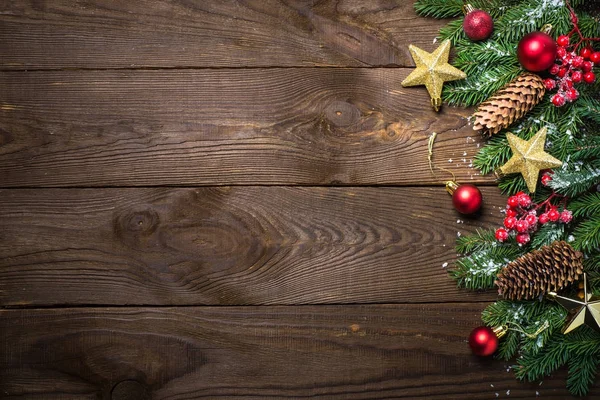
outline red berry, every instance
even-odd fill
[[[541,180],[542,185],[547,186],[548,184],[552,179],[552,178],[551,174],[547,173],[546,173],[542,175]]]
[[[565,68],[560,68],[560,69],[557,75],[558,76],[561,78],[563,78],[567,73],[567,69]]]
[[[513,209],[509,208],[507,208],[506,213],[506,217],[515,217],[517,216],[517,212]]]
[[[516,218],[514,217],[508,217],[504,219],[504,226],[508,229],[513,229],[515,226],[517,222]]]
[[[530,226],[528,222],[525,220],[519,220],[518,222],[517,220],[515,227],[518,233],[524,233],[528,231]]]
[[[552,90],[556,87],[556,83],[555,80],[551,79],[552,78],[548,78],[544,80],[544,84],[546,89],[548,90]]]
[[[549,218],[547,213],[544,213],[540,215],[539,220],[540,224],[545,224],[549,222]]]
[[[577,68],[581,67],[584,61],[584,58],[580,56],[576,56],[572,58],[571,64],[572,66],[576,68]]]
[[[572,78],[567,77],[563,79],[563,85],[568,89],[572,88],[573,87],[573,83],[571,79]]]
[[[509,207],[514,209],[514,208],[518,207],[519,203],[519,200],[517,195],[513,196],[510,196],[507,201],[507,204]]]
[[[566,210],[563,210],[560,216],[560,221],[564,223],[568,223],[571,222],[572,218],[573,218],[572,213],[571,211],[564,209]]]
[[[584,48],[580,51],[580,56],[581,56],[586,59],[587,59],[591,56],[592,52],[592,50],[588,47]]]
[[[558,93],[554,95],[551,100],[553,104],[557,107],[560,107],[564,105],[566,100],[565,101],[565,97],[562,94]]]
[[[508,232],[503,228],[498,228],[495,233],[495,237],[498,241],[503,242],[508,239]]]
[[[586,72],[583,76],[583,80],[587,83],[591,84],[592,83],[595,81],[595,75],[594,73],[590,71],[591,72]]]
[[[557,51],[557,55],[559,58],[564,59],[567,54],[567,52],[565,48],[563,47],[558,47]]]
[[[569,101],[574,101],[579,97],[579,93],[576,89],[572,88],[566,92],[566,96]]]
[[[558,64],[554,64],[549,70],[549,72],[553,75],[557,75],[560,69],[560,66]]]
[[[580,71],[573,71],[571,75],[571,78],[572,82],[577,83],[581,82],[583,77],[583,73]]]
[[[531,229],[535,229],[538,219],[534,214],[529,214],[525,217],[525,221],[529,224],[529,228]]]
[[[569,36],[565,35],[560,35],[557,39],[557,44],[564,47],[568,46],[570,41]]]
[[[522,207],[526,208],[530,206],[531,204],[531,199],[529,195],[526,194],[522,194],[518,196],[519,204]]]
[[[559,220],[560,216],[560,214],[556,208],[552,208],[547,214],[548,214],[548,219],[553,222],[555,222]]]
[[[581,66],[581,68],[584,72],[588,72],[591,71],[593,67],[593,63],[590,61],[584,61]]]
[[[530,240],[530,235],[527,233],[520,233],[516,235],[516,240],[518,244],[527,244]]]
[[[600,63],[600,52],[593,52],[590,57],[590,61],[591,61],[596,64],[599,63]]]

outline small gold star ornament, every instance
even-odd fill
[[[521,173],[531,193],[535,192],[540,170],[559,167],[563,162],[553,157],[544,151],[547,131],[545,126],[528,141],[524,140],[513,134],[507,133],[508,142],[513,154],[512,158],[497,171],[498,176],[514,173]]]
[[[439,111],[442,104],[441,95],[444,82],[467,78],[466,74],[448,63],[451,44],[450,40],[445,40],[433,53],[429,53],[413,45],[409,45],[409,50],[417,68],[405,79],[401,83],[403,87],[425,85],[431,97],[431,103],[435,111]]]
[[[562,331],[566,334],[585,324],[600,332],[600,297],[593,297],[592,293],[588,293],[587,281],[587,277],[584,273],[584,283],[583,287],[584,291],[584,296],[582,300],[569,298],[558,295],[554,292],[548,293],[548,297],[555,300],[569,312],[569,317]]]

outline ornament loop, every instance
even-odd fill
[[[552,32],[553,26],[550,24],[545,24],[541,29],[540,31],[544,33],[549,34]]]
[[[451,195],[453,195],[456,190],[458,189],[459,185],[454,181],[448,181],[445,183],[446,191]]]
[[[504,325],[503,325],[493,328],[493,331],[499,339],[506,335],[506,334],[508,331],[508,327]]]
[[[469,13],[474,11],[475,10],[473,6],[472,5],[467,3],[462,6],[462,10],[465,15],[469,14]]]

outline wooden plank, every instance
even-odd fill
[[[405,69],[260,69],[256,70],[139,71],[7,72],[0,74],[0,187],[128,186],[183,185],[394,185],[439,184],[450,176],[432,176],[427,165],[427,142],[433,130],[439,133],[435,148],[435,162],[453,170],[461,181],[492,182],[492,177],[480,177],[470,165],[482,140],[467,123],[468,110],[446,107],[438,115],[429,106],[430,101],[425,88],[401,88],[400,83],[410,71]]]
[[[108,68],[181,67],[349,66],[413,66],[408,50],[408,44],[430,45],[444,21],[420,18],[415,15],[412,1],[381,0],[372,3],[357,0],[327,1],[295,0],[291,1],[271,0],[168,1],[141,0],[133,2],[114,0],[96,0],[84,1],[58,0],[50,2],[25,0],[3,5],[0,17],[0,69]]]
[[[161,399],[234,398],[261,399],[269,398],[368,399],[380,398],[431,399],[495,399],[495,393],[511,399],[533,399],[539,393],[541,398],[568,399],[563,372],[544,380],[543,384],[518,382],[506,362],[477,358],[471,355],[465,340],[471,329],[479,324],[480,312],[486,304],[455,304],[347,306],[175,308],[90,308],[0,311],[0,339],[5,346],[0,347],[0,391],[4,398],[83,399]],[[590,399],[599,392],[597,387],[591,392]]]
[[[455,260],[454,245],[458,232],[469,233],[480,227],[496,226],[502,221],[498,206],[505,202],[496,188],[484,188],[485,209],[479,218],[465,219],[452,210],[450,198],[442,188],[326,188],[223,187],[194,189],[52,189],[2,190],[0,201],[0,305],[110,304],[169,305],[317,304],[458,301],[476,301],[496,299],[494,292],[484,295],[458,290],[442,266]]]

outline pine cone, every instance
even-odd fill
[[[565,241],[557,241],[548,246],[543,246],[540,250],[535,250],[513,261],[500,271],[495,283],[499,289],[499,293],[509,300],[535,299],[540,295],[552,291],[556,292],[564,288],[569,284],[577,281],[582,273],[583,254],[575,250]]]
[[[505,86],[480,105],[473,116],[475,119],[473,130],[479,131],[490,136],[509,126],[514,122],[522,117],[540,102],[545,93],[545,87],[543,81],[538,75],[530,73],[523,73]]]

